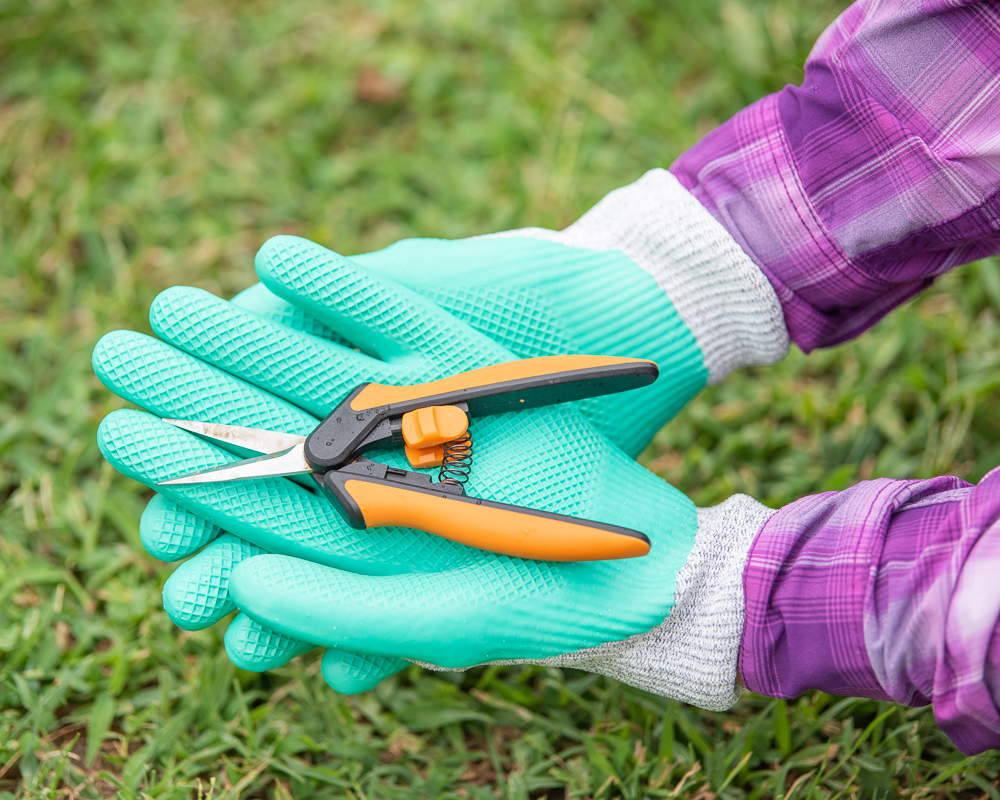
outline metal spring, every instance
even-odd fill
[[[467,433],[460,438],[444,443],[443,457],[439,472],[438,482],[461,486],[468,481],[471,471],[473,456],[473,448],[471,434]]]

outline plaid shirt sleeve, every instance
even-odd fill
[[[886,479],[863,482],[847,490],[808,497],[784,507],[768,520],[753,543],[744,575],[746,614],[739,663],[745,685],[769,696],[794,697],[813,687],[835,694],[894,700],[905,705],[933,705],[936,721],[962,751],[970,754],[1000,747],[1000,503],[1000,467],[974,487],[957,478],[894,481]]]
[[[807,60],[802,87],[790,86],[751,105],[704,138],[676,161],[670,170],[727,229],[770,280],[783,307],[789,335],[804,351],[841,342],[856,336],[950,268],[1000,251],[1000,8],[997,0],[858,0],[821,37]]]

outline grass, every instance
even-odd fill
[[[845,4],[812,0],[490,2],[391,0],[326,4],[310,0],[122,3],[111,0],[6,0],[0,4],[0,638],[0,797],[687,798],[1000,798],[996,757],[965,758],[937,731],[930,711],[814,693],[789,703],[748,695],[729,714],[706,713],[583,673],[522,667],[437,675],[413,668],[363,696],[343,698],[325,688],[313,656],[263,676],[235,671],[221,651],[221,626],[195,634],[176,630],[159,607],[159,589],[171,569],[141,552],[136,525],[148,493],[104,465],[95,445],[96,424],[119,403],[93,378],[88,354],[99,335],[118,326],[146,330],[145,310],[157,290],[182,282],[228,295],[253,282],[252,253],[269,234],[292,231],[351,254],[413,235],[456,237],[521,225],[563,226],[610,190],[670,161],[706,131],[761,95],[797,79],[814,38]],[[1000,263],[994,260],[959,268],[852,344],[732,376],[694,401],[643,455],[644,461],[705,505],[742,490],[774,505],[874,476],[981,475],[1000,462]]]

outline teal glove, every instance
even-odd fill
[[[475,420],[473,431],[476,452],[469,492],[499,501],[604,521],[642,530],[654,543],[650,556],[626,561],[570,564],[524,561],[478,551],[420,532],[387,528],[359,532],[345,526],[328,500],[287,479],[165,487],[143,520],[142,537],[153,555],[180,557],[208,544],[171,576],[164,590],[164,605],[177,624],[190,629],[212,624],[239,604],[244,610],[226,634],[227,651],[237,665],[266,670],[314,644],[335,648],[324,659],[324,676],[342,691],[365,688],[411,659],[457,668],[497,659],[537,659],[564,655],[648,631],[661,623],[674,603],[675,583],[693,545],[698,520],[692,503],[608,442],[570,404]],[[388,281],[378,281],[350,261],[303,240],[279,236],[258,253],[257,270],[267,288],[373,355],[366,355],[281,325],[193,289],[168,289],[153,304],[150,321],[163,342],[129,332],[109,333],[94,351],[94,370],[111,390],[156,414],[305,433],[352,387],[363,380],[411,384],[513,358],[511,353],[430,302]],[[226,463],[236,457],[144,413],[124,411],[110,415],[100,426],[99,443],[106,458],[121,472],[149,485],[194,468]],[[401,452],[375,453],[379,460],[405,467]],[[676,378],[668,363],[659,380],[672,383]],[[228,581],[239,576],[239,592],[230,597]]]
[[[382,251],[353,257],[353,261],[428,298],[520,357],[580,353],[646,358],[657,362],[666,377],[639,393],[588,400],[579,406],[597,429],[630,455],[636,456],[664,424],[709,381],[716,382],[735,367],[776,362],[789,347],[780,306],[769,282],[720,224],[666,171],[654,170],[635,183],[612,193],[571,227],[561,232],[527,229],[457,241],[422,239],[401,241]],[[232,301],[270,319],[340,342],[336,333],[301,308],[278,297],[258,283]]]

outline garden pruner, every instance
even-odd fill
[[[463,484],[470,473],[472,452],[468,418],[566,402],[638,388],[654,382],[659,372],[653,361],[607,356],[565,355],[526,359],[480,368],[423,384],[400,386],[363,383],[350,392],[308,436],[188,420],[164,420],[188,431],[265,455],[163,481],[159,485],[201,483],[310,473],[352,527],[400,526],[414,528],[484,550],[517,557],[557,561],[589,561],[643,556],[649,552],[650,540],[640,531],[465,495]],[[391,467],[359,455],[374,446],[402,442],[412,467],[440,467],[438,482],[429,475]]]

